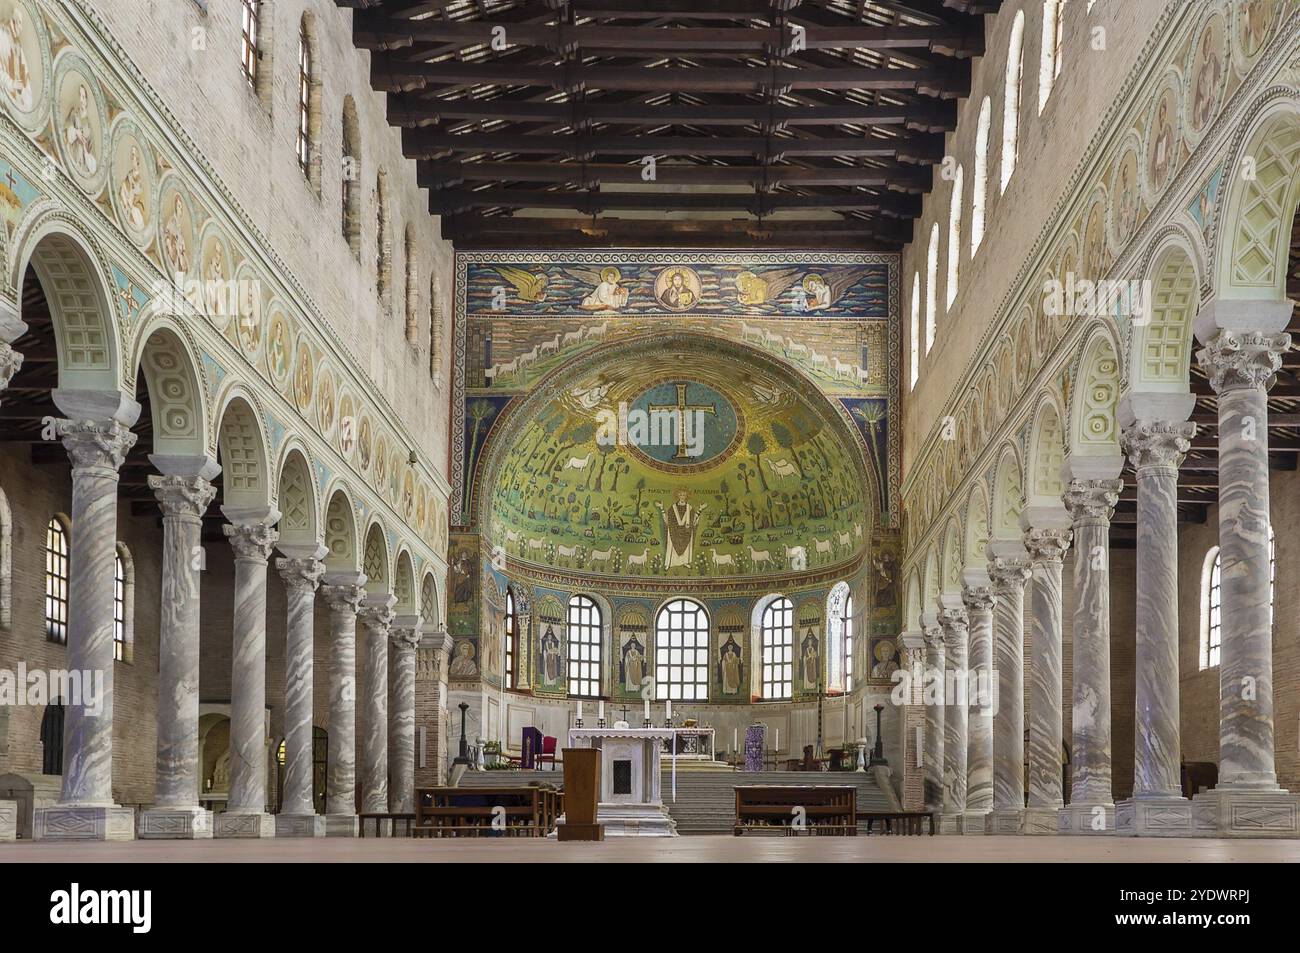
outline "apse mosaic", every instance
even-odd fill
[[[784,377],[708,348],[678,347],[646,348],[570,380],[513,433],[496,469],[489,502],[493,521],[491,539],[520,561],[546,567],[638,577],[726,576],[781,571],[794,561],[813,569],[847,561],[863,548],[871,516],[855,455],[858,451],[832,416]],[[648,430],[632,441],[630,418],[639,413]]]
[[[818,252],[664,252],[627,250],[554,252],[457,252],[454,406],[465,424],[453,437],[453,520],[464,526],[474,523],[474,495],[496,422],[512,403],[583,355],[656,334],[692,331],[737,342],[798,372],[809,394],[832,399],[841,418],[858,431],[875,498],[883,502],[873,515],[884,526],[896,525],[893,506],[899,466],[898,440],[885,421],[898,395],[898,288],[896,255]],[[717,388],[719,382],[683,365],[676,379],[647,382],[644,392],[625,396],[633,426],[654,407],[706,407],[698,436],[704,442],[703,460],[677,446],[655,446],[633,454],[642,465],[684,471],[744,452],[745,409]]]

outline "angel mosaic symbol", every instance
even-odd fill
[[[608,266],[598,270],[576,268],[572,269],[565,269],[565,273],[577,281],[592,286],[593,290],[583,298],[580,307],[588,311],[617,311],[628,304],[629,289],[621,284],[622,276],[618,268]]]
[[[496,268],[496,272],[515,289],[517,297],[523,301],[533,303],[540,302],[545,299],[548,282],[548,276],[543,272],[533,272],[512,266],[501,266]],[[504,294],[502,294],[501,306],[504,307]],[[497,295],[494,295],[494,308]]]
[[[826,309],[833,305],[854,285],[867,273],[868,269],[859,267],[845,267],[821,273],[814,272],[806,275],[799,286],[802,293],[795,305],[796,311],[812,311]]]

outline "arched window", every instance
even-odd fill
[[[40,739],[43,747],[42,762],[42,773],[46,775],[61,775],[63,764],[63,748],[65,713],[65,707],[61,699],[51,699],[45,708],[40,729]]]
[[[843,629],[845,669],[845,692],[852,692],[854,685],[854,608],[853,598],[850,593],[845,600],[843,615]]]
[[[307,17],[304,16],[298,28],[298,166],[310,182],[312,177],[312,39],[307,28]]]
[[[518,622],[516,608],[512,589],[508,588],[506,592],[506,603],[504,625],[504,684],[507,689],[514,689],[516,685],[517,645]]]
[[[927,256],[926,281],[926,327],[925,331],[926,341],[925,348],[927,355],[933,346],[936,334],[937,288],[939,245],[939,227],[937,221],[931,228]]]
[[[115,555],[114,592],[114,660],[129,663],[133,662],[135,577],[133,560],[126,546],[119,541]]]
[[[666,604],[656,616],[655,641],[656,662],[655,673],[655,690],[657,699],[704,701],[708,698],[708,674],[709,618],[703,607],[694,601],[683,599],[675,599]]]
[[[439,300],[439,284],[435,276],[430,283],[429,326],[429,372],[435,387],[439,387],[441,382],[440,365],[441,360],[442,320],[441,304]]]
[[[244,77],[251,87],[257,89],[258,81],[261,36],[260,9],[262,0],[241,0],[241,67]]]
[[[600,693],[602,616],[599,606],[591,598],[581,595],[576,595],[570,599],[568,606],[567,639],[568,681],[568,692],[571,697],[597,697]]]
[[[1061,48],[1064,0],[1044,0],[1038,98],[1038,112],[1042,114],[1061,68]]]
[[[920,338],[920,277],[919,272],[914,272],[914,278],[912,286],[910,306],[910,325],[911,329],[910,342],[910,388],[914,388],[919,378]]]
[[[947,260],[946,301],[946,310],[950,310],[958,291],[963,189],[964,185],[964,168],[958,164],[953,182],[950,203]]]
[[[62,644],[67,642],[69,561],[68,538],[66,528],[58,517],[53,517],[47,525],[45,552],[45,610],[44,614],[47,639]]]
[[[1201,669],[1220,665],[1222,640],[1222,613],[1221,549],[1215,545],[1207,553],[1202,583],[1203,595]],[[1269,536],[1270,589],[1269,605],[1271,626],[1275,601],[1275,580],[1276,570],[1275,533],[1270,525]]]
[[[404,236],[404,257],[406,272],[405,303],[406,317],[405,334],[408,344],[414,347],[418,344],[419,306],[418,270],[416,258],[416,243],[413,227],[408,223]]]
[[[341,185],[341,224],[342,234],[355,255],[360,256],[360,195],[357,186],[360,162],[360,143],[359,124],[353,100],[349,95],[344,101],[342,120],[342,141],[340,169]]]
[[[1020,109],[1024,20],[1024,11],[1018,11],[1014,20],[1008,49],[1005,79],[1000,191],[1005,192],[1014,171],[1018,156],[1018,122]]]
[[[375,194],[376,216],[376,292],[379,299],[381,315],[388,316],[391,310],[391,288],[392,280],[391,249],[392,239],[390,230],[391,222],[388,206],[388,189],[386,173],[381,171],[377,176]]]
[[[777,597],[763,611],[760,628],[761,671],[762,697],[766,700],[779,700],[788,699],[792,696],[794,631],[793,620],[793,606],[790,600],[784,597]]]
[[[981,243],[985,227],[988,168],[988,150],[991,120],[991,99],[985,95],[981,105],[976,134],[972,197],[971,242],[971,258]]]

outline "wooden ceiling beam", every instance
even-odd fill
[[[793,209],[821,209],[851,211],[876,211],[895,218],[911,218],[919,213],[919,200],[898,195],[849,192],[834,195],[822,194],[809,195],[657,192],[547,191],[500,189],[467,190],[446,189],[430,192],[430,213],[437,215],[455,214],[474,208],[541,208],[574,210],[590,215],[612,210],[697,211],[742,211],[757,216]]]
[[[396,125],[412,127],[459,121],[492,120],[529,123],[542,122],[576,126],[588,122],[615,125],[670,124],[704,126],[760,126],[768,124],[797,127],[848,125],[898,126],[922,132],[940,132],[956,128],[955,103],[949,101],[877,105],[769,106],[758,101],[748,105],[702,105],[652,104],[641,102],[609,103],[598,100],[581,103],[545,103],[499,99],[487,100],[460,99],[448,100],[418,98],[397,92],[388,98],[388,119]]]
[[[931,184],[931,170],[914,168],[852,166],[848,165],[812,168],[788,165],[748,166],[695,165],[658,163],[655,181],[661,184],[710,185],[718,184],[774,187],[825,186],[879,188],[918,193],[928,190]],[[643,183],[641,163],[513,162],[495,162],[421,161],[418,166],[419,186],[433,189],[459,185],[468,181],[503,181],[563,183],[590,188],[601,183]]]
[[[812,156],[850,156],[872,158],[892,158],[913,164],[934,164],[942,159],[945,141],[942,135],[921,134],[893,139],[878,137],[832,137],[802,138],[755,136],[619,136],[595,134],[542,136],[505,133],[449,133],[423,129],[403,130],[403,152],[407,158],[432,159],[448,153],[500,153],[592,157],[601,155],[739,157],[770,158]]]
[[[379,52],[405,48],[417,42],[453,43],[467,46],[489,44],[497,35],[510,46],[532,46],[555,50],[566,44],[575,44],[586,54],[662,51],[668,53],[703,52],[764,54],[770,50],[784,50],[800,43],[806,50],[921,50],[951,56],[977,56],[983,53],[983,31],[972,26],[945,25],[927,26],[871,26],[867,25],[817,26],[789,23],[784,27],[649,27],[588,24],[523,23],[490,19],[466,21],[433,19],[411,20],[387,16],[377,11],[358,14],[353,21],[354,41],[360,48]]]
[[[898,250],[910,235],[910,230],[862,219],[749,221],[641,219],[457,215],[442,217],[443,237],[463,248],[518,247],[761,247],[776,244],[786,247],[817,248],[849,247],[880,251]]]
[[[380,53],[371,59],[372,86],[382,92],[400,92],[446,85],[489,86],[535,86],[563,90],[587,89],[704,92],[761,92],[768,89],[855,90],[900,90],[952,99],[968,94],[970,84],[969,62],[963,61],[945,69],[887,69],[852,67],[812,69],[777,67],[770,69],[743,67],[709,68],[664,67],[642,68],[561,65],[551,66],[520,66],[495,63],[400,63]]]

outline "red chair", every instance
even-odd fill
[[[542,746],[540,751],[536,757],[537,766],[539,771],[544,763],[548,761],[552,764],[552,770],[555,770],[557,743],[557,738],[552,736],[544,736],[542,742]]]

